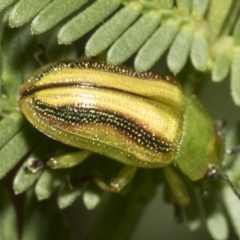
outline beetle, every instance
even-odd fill
[[[216,175],[220,166],[224,151],[224,144],[222,139],[209,116],[195,96],[186,96],[177,82],[168,77],[161,77],[149,72],[140,73],[127,68],[95,62],[74,61],[66,63],[51,63],[40,68],[23,84],[20,91],[19,104],[21,110],[28,120],[40,131],[52,138],[72,146],[86,150],[72,155],[66,159],[62,157],[50,159],[49,164],[52,168],[70,167],[84,160],[93,152],[101,154],[118,161],[126,165],[113,185],[116,192],[120,190],[133,178],[137,168],[164,168],[166,175],[173,174],[180,181],[176,174],[167,166],[174,165],[192,181],[196,181],[205,177]],[[181,205],[188,204],[187,197],[182,203],[179,199]],[[171,179],[167,178],[171,187]]]

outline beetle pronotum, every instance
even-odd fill
[[[130,166],[121,173],[131,179],[137,168],[154,168],[165,167],[173,163],[190,179],[195,181],[213,173],[217,174],[224,150],[224,145],[209,116],[194,96],[188,96],[184,95],[179,85],[168,77],[162,78],[151,73],[139,73],[129,69],[98,63],[76,61],[68,63],[55,63],[46,65],[35,72],[23,85],[20,92],[19,105],[26,118],[38,129],[50,137],[70,145],[87,150],[83,158],[87,157],[92,152],[102,154]],[[49,163],[54,168],[68,167],[75,164],[75,160],[71,163],[62,159],[55,159]],[[78,158],[77,153],[74,159]]]

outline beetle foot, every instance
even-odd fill
[[[41,169],[44,167],[45,163],[46,162],[42,159],[31,159],[30,161],[29,159],[27,166],[26,165],[25,170],[30,172],[32,173],[36,173]]]

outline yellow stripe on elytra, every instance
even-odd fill
[[[137,96],[121,92],[103,89],[93,88],[69,87],[62,88],[57,88],[42,90],[34,94],[34,97],[48,104],[55,106],[63,106],[72,105],[86,108],[107,109],[110,111],[114,111],[119,112],[137,121],[139,121],[157,135],[162,137],[170,142],[175,144],[178,141],[180,124],[183,121],[179,121],[180,114],[164,104],[155,102],[151,100],[137,97]],[[135,104],[128,104],[133,103]]]
[[[182,112],[185,107],[185,103],[184,96],[178,84],[172,83],[169,79],[169,81],[158,78],[154,79],[142,78],[141,79],[133,76],[123,75],[118,73],[103,71],[96,69],[80,68],[64,68],[52,67],[52,70],[44,75],[39,81],[34,82],[34,77],[37,79],[38,73],[29,80],[29,85],[37,87],[45,85],[51,85],[64,83],[67,84],[75,83],[82,84],[80,83],[96,85],[104,87],[111,88],[127,92],[135,93],[136,94],[168,105],[172,107],[176,110]],[[68,67],[71,65],[66,65]],[[27,83],[26,86],[27,89]]]

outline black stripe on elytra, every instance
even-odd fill
[[[165,140],[158,137],[154,135],[148,131],[142,126],[131,118],[121,113],[104,109],[99,109],[79,107],[69,105],[65,106],[55,106],[44,103],[37,99],[33,99],[34,103],[35,109],[39,117],[46,121],[50,124],[77,126],[81,127],[82,126],[86,127],[89,124],[103,125],[111,127],[116,131],[120,132],[133,141],[138,145],[145,147],[152,151],[159,152],[169,152],[173,150],[172,145]]]

